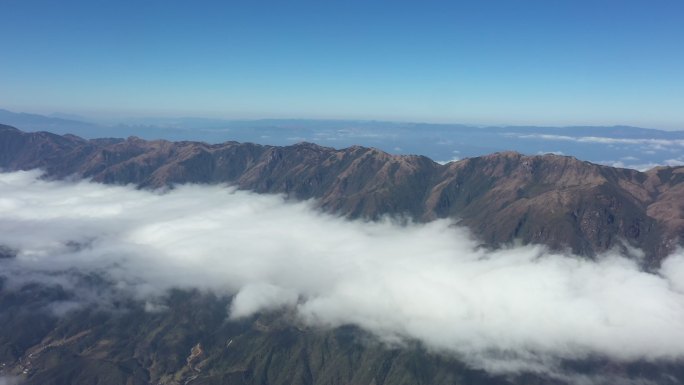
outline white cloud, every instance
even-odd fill
[[[649,145],[653,149],[661,149],[672,146],[684,147],[684,140],[678,139],[667,140],[665,139],[639,138],[615,138],[605,137],[587,136],[577,137],[561,135],[541,134],[510,134],[522,139],[538,139],[554,141],[570,141],[584,143],[615,144]]]
[[[684,159],[683,161],[681,157],[680,158],[674,159],[668,159],[665,161],[665,165],[670,166],[680,166],[684,165]]]
[[[452,158],[449,160],[436,160],[435,162],[439,164],[443,165],[447,164],[451,162],[455,162],[461,160],[461,157],[457,156],[461,153],[460,152],[459,150],[453,150],[452,153],[454,154]]]
[[[640,171],[646,171],[656,167],[664,166],[666,164],[652,162],[644,163],[628,163],[621,160],[617,161],[613,160],[607,161],[599,161],[596,163],[600,164],[618,168],[625,168],[632,169]]]
[[[667,159],[661,163],[652,162],[644,163],[625,162],[624,160],[638,160],[637,158],[631,157],[623,157],[622,160],[617,161],[613,160],[607,161],[601,161],[597,162],[597,163],[613,167],[634,169],[640,171],[646,171],[652,169],[656,167],[667,166],[684,166],[684,160],[681,158],[671,159]]]
[[[462,158],[458,157],[454,157],[450,160],[438,160],[434,162],[437,163],[441,165],[445,165],[452,162],[456,162],[460,160]]]
[[[241,288],[231,304],[230,313],[231,318],[237,319],[237,318],[249,316],[261,311],[265,311],[274,310],[288,306],[295,306],[298,301],[298,291],[291,289],[285,289],[281,287],[266,283],[260,283],[256,284],[249,284]]]
[[[74,183],[40,181],[36,172],[0,173],[0,244],[20,251],[16,258],[0,260],[0,272],[8,277],[10,286],[29,280],[60,284],[69,291],[78,288],[72,272],[98,273],[113,283],[114,293],[81,293],[82,300],[107,302],[110,295],[132,295],[144,302],[150,311],[164,311],[160,298],[170,288],[197,288],[235,297],[230,310],[233,318],[284,307],[291,307],[305,324],[321,326],[356,325],[387,341],[420,340],[433,350],[457,354],[474,365],[497,371],[526,369],[547,370],[557,360],[603,355],[619,361],[684,358],[684,252],[669,257],[658,274],[642,272],[634,261],[610,253],[594,261],[549,252],[540,247],[513,247],[496,251],[482,250],[466,231],[445,220],[422,225],[400,225],[388,220],[375,223],[350,221],[316,212],[310,203],[286,203],[280,196],[262,196],[218,186],[182,186],[164,194],[84,182]],[[74,304],[55,305],[65,312]]]

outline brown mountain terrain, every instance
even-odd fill
[[[297,200],[314,198],[320,209],[351,218],[375,219],[385,215],[399,215],[419,222],[450,217],[469,227],[484,244],[494,247],[516,241],[545,244],[554,249],[570,249],[589,257],[613,247],[636,247],[645,250],[647,265],[654,266],[678,244],[684,230],[684,168],[656,168],[645,173],[602,166],[559,155],[527,156],[516,153],[500,153],[440,165],[422,156],[393,156],[373,148],[353,147],[340,150],[304,143],[284,148],[232,142],[214,145],[192,142],[145,141],[137,138],[87,140],[74,136],[24,132],[0,124],[0,168],[7,171],[42,168],[50,178],[87,178],[109,184],[133,184],[142,188],[158,188],[183,183],[226,183],[261,193],[280,193]],[[110,309],[87,305],[59,316],[45,310],[53,303],[75,301],[74,293],[57,283],[42,282],[13,287],[0,270],[0,383],[44,384],[247,384],[358,385],[433,384],[615,384],[684,384],[684,365],[681,360],[618,362],[597,355],[560,362],[557,370],[568,378],[533,371],[499,375],[468,366],[458,357],[433,351],[412,340],[398,347],[382,344],[354,325],[329,329],[302,325],[287,309],[233,321],[225,320],[232,298],[194,290],[170,289],[163,301],[164,311],[147,311],[144,303],[128,298],[117,299]],[[107,294],[108,280],[97,275],[75,275],[75,288]],[[0,262],[15,259],[17,251],[0,245]]]
[[[12,127],[0,125],[0,168],[8,171],[41,168],[52,178],[78,177],[111,184],[133,184],[142,188],[155,188],[185,183],[225,183],[260,193],[282,193],[297,200],[314,198],[321,210],[349,217],[376,219],[384,215],[400,215],[419,221],[450,217],[469,227],[486,245],[495,247],[518,240],[527,243],[543,244],[558,250],[568,249],[583,255],[592,256],[615,247],[633,246],[645,251],[647,265],[655,265],[678,245],[684,231],[684,167],[664,167],[641,172],[598,165],[565,156],[549,155],[527,156],[512,152],[497,153],[441,165],[421,156],[395,156],[376,149],[355,146],[339,150],[308,143],[279,147],[233,142],[210,144],[195,142],[146,141],[138,138],[86,140],[72,135],[61,136],[45,132],[26,133]]]

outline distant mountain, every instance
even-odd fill
[[[98,136],[98,131],[102,128],[95,124],[57,116],[46,116],[37,114],[21,113],[17,113],[6,110],[0,109],[0,122],[21,128],[28,131],[48,131],[62,133],[69,133],[83,135],[89,132]]]
[[[185,117],[177,118],[135,118],[96,124],[70,119],[61,119],[32,114],[21,114],[0,110],[0,123],[12,125],[26,131],[48,131],[60,134],[74,134],[85,138],[137,136],[146,140],[203,141],[209,143],[221,143],[229,140],[279,146],[290,145],[305,141],[339,149],[356,145],[374,147],[395,155],[422,154],[442,163],[453,160],[512,150],[528,155],[551,153],[568,155],[599,164],[645,170],[661,165],[684,165],[684,131],[667,131],[625,126],[561,127],[510,126],[494,127],[480,127],[456,124],[439,124],[349,120],[264,119],[260,120],[232,120]]]
[[[353,218],[378,218],[384,215],[404,215],[419,221],[448,217],[456,218],[471,229],[485,244],[495,247],[518,240],[527,243],[543,244],[558,250],[568,248],[579,254],[590,256],[624,244],[642,249],[646,252],[648,264],[657,265],[660,258],[673,251],[684,234],[684,167],[658,168],[645,173],[593,164],[566,156],[548,155],[526,156],[512,152],[502,152],[441,165],[425,157],[391,155],[376,149],[356,146],[338,150],[309,143],[280,147],[232,142],[217,144],[190,142],[147,141],[133,137],[126,139],[89,140],[69,135],[61,136],[45,132],[26,133],[7,126],[0,126],[0,167],[6,170],[42,168],[52,177],[61,178],[75,175],[104,183],[129,184],[153,188],[184,183],[228,183],[260,193],[284,193],[295,199],[315,198],[321,209]]]

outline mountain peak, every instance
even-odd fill
[[[1,124],[0,125],[0,130],[5,131],[21,132],[20,130],[12,126]]]

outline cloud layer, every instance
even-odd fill
[[[540,134],[518,134],[517,137],[523,139],[538,139],[556,141],[570,141],[582,143],[615,144],[647,145],[654,149],[662,149],[666,147],[684,147],[684,140],[678,139],[664,139],[642,138],[616,138],[608,137],[586,136],[577,137],[562,135]]]
[[[111,282],[115,295],[129,295],[148,303],[149,310],[164,310],[159,301],[169,288],[196,288],[234,297],[228,316],[234,318],[291,306],[305,324],[320,326],[356,325],[387,341],[419,340],[434,350],[462,355],[475,364],[495,371],[542,367],[550,360],[583,358],[598,354],[620,361],[684,358],[684,253],[669,256],[658,273],[642,272],[635,261],[610,253],[593,262],[573,256],[551,253],[540,247],[513,247],[496,251],[480,249],[467,231],[445,220],[424,224],[401,225],[389,220],[374,222],[350,221],[316,212],[310,203],[289,203],[279,196],[263,196],[219,186],[182,186],[165,194],[84,182],[73,183],[41,181],[37,172],[0,173],[0,245],[17,251],[17,257],[0,259],[0,275],[8,276],[10,288],[32,280],[63,285],[67,290],[79,290],[73,278],[74,273],[96,273]],[[81,300],[103,302],[112,294],[87,292],[79,294]],[[55,304],[56,311],[68,311],[72,303]]]

